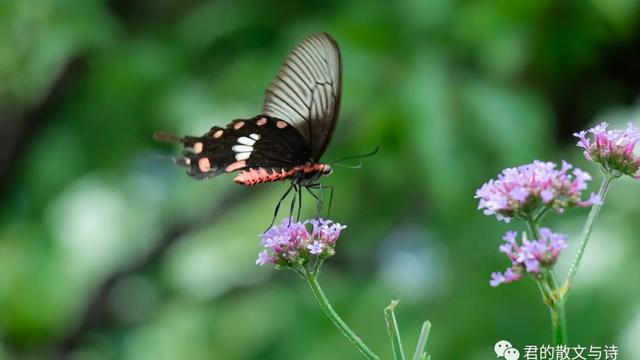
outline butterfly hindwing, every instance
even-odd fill
[[[289,169],[297,165],[306,163],[311,158],[311,150],[298,130],[285,121],[266,116],[258,116],[251,119],[233,121],[226,128],[214,127],[207,133],[199,137],[188,136],[182,139],[185,148],[182,158],[175,160],[178,164],[187,168],[187,174],[197,179],[203,179],[226,173],[252,168],[275,169]]]
[[[341,93],[341,73],[342,69],[340,52],[336,42],[328,33],[317,33],[309,36],[301,42],[290,52],[280,70],[265,92],[265,98],[262,113],[286,121],[298,129],[307,142],[312,151],[311,158],[317,162],[329,143],[336,121],[339,109]]]

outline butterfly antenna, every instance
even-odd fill
[[[162,132],[157,132],[153,134],[153,138],[158,141],[169,143],[179,143],[183,142],[183,138],[181,138],[175,135]]]
[[[343,162],[349,160],[364,158],[369,157],[374,155],[378,152],[380,147],[376,145],[376,147],[373,151],[366,154],[345,157],[338,160],[334,161],[332,165],[337,165],[355,169],[359,168],[363,165],[360,162],[358,165],[352,166],[340,164]]]
[[[363,165],[362,162],[359,162],[355,165],[349,165],[341,163],[334,163],[334,166],[338,166],[351,169],[360,169],[362,166]]]

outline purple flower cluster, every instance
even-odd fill
[[[635,154],[634,151],[636,145],[640,139],[640,129],[629,123],[626,129],[615,129],[607,130],[608,124],[604,122],[590,129],[573,134],[579,139],[577,146],[584,148],[584,156],[589,160],[599,163],[605,171],[617,176],[624,175],[628,175],[636,179],[640,180],[640,155]],[[593,142],[588,136],[589,133],[593,136]]]
[[[493,179],[483,185],[476,193],[475,198],[480,199],[478,209],[484,209],[484,215],[490,215],[495,214],[498,220],[509,222],[512,217],[527,218],[532,217],[542,209],[547,208],[559,213],[563,212],[565,208],[576,206],[584,207],[599,203],[600,199],[597,195],[592,193],[588,200],[581,200],[581,192],[587,188],[587,182],[591,180],[591,175],[577,168],[570,172],[573,166],[563,160],[560,170],[555,163],[535,160],[533,163],[503,170],[497,179]]]
[[[558,233],[553,233],[549,228],[539,228],[540,239],[536,240],[527,240],[525,233],[519,246],[516,240],[517,233],[513,231],[507,232],[504,236],[505,243],[499,246],[499,251],[507,255],[513,265],[503,273],[497,272],[492,273],[490,283],[491,286],[495,287],[503,283],[508,283],[518,280],[526,273],[535,275],[540,273],[542,269],[551,269],[556,262],[561,251],[567,247],[566,240],[568,236]]]
[[[261,265],[269,263],[284,266],[290,266],[305,265],[313,255],[322,259],[332,256],[335,252],[335,244],[345,226],[330,220],[318,219],[312,219],[301,222],[294,222],[289,219],[284,219],[281,224],[273,227],[261,235],[261,244],[265,249],[259,254],[256,264]]]

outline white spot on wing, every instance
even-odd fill
[[[258,134],[252,133],[254,134],[250,134],[249,137],[250,137],[255,140],[256,140],[256,141],[260,139],[260,135]]]
[[[246,137],[241,137],[237,139],[237,142],[240,144],[251,146],[253,146],[254,145],[256,141],[254,139]]]
[[[236,160],[239,161],[245,160],[249,158],[251,154],[250,152],[240,152],[235,155]]]
[[[252,146],[242,145],[234,145],[232,148],[233,151],[237,153],[244,152],[249,152],[249,153],[253,151],[253,147]]]

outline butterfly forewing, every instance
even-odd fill
[[[318,161],[328,144],[335,126],[339,108],[341,91],[341,61],[340,52],[336,42],[328,33],[317,33],[309,36],[296,46],[288,55],[278,74],[270,84],[265,93],[265,97],[262,113],[269,116],[283,120],[294,126],[305,139],[311,151],[311,160]]]
[[[251,119],[233,121],[226,128],[214,127],[201,137],[186,136],[181,140],[185,147],[182,158],[178,158],[176,162],[182,166],[187,167],[187,173],[191,176],[198,179],[208,178],[224,173],[228,173],[253,168],[261,168],[267,171],[289,169],[297,165],[303,164],[311,157],[311,151],[304,139],[296,129],[284,121],[266,116],[257,116]]]

